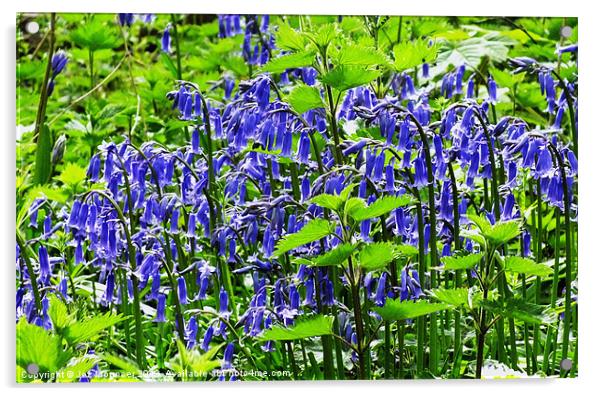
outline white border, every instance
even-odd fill
[[[177,392],[244,393],[243,395],[272,393],[290,396],[319,392],[366,394],[377,392],[390,395],[423,393],[452,395],[483,394],[491,395],[534,392],[550,395],[589,394],[600,379],[602,350],[599,334],[601,329],[602,265],[600,255],[602,224],[600,205],[602,199],[599,181],[602,180],[602,122],[596,118],[602,116],[601,57],[602,15],[592,1],[548,1],[506,0],[501,1],[435,0],[412,1],[406,0],[347,1],[339,0],[263,0],[182,1],[130,0],[117,2],[81,0],[21,0],[17,2],[8,0],[1,4],[3,57],[0,63],[2,84],[0,109],[4,128],[0,131],[1,166],[0,179],[3,221],[1,259],[3,324],[0,328],[5,347],[0,362],[1,383],[10,392],[62,395],[66,392],[80,392],[85,388],[81,386],[31,387],[22,385],[17,391],[14,384],[14,266],[14,246],[15,112],[15,19],[16,11],[37,12],[83,12],[226,13],[319,14],[444,15],[569,16],[579,16],[579,76],[580,172],[579,195],[579,283],[580,287],[579,324],[579,378],[574,380],[529,380],[482,382],[458,380],[452,381],[331,382],[222,384],[181,384]],[[101,395],[118,390],[160,394],[169,391],[164,384],[126,385],[107,384],[94,386],[84,385],[88,395]]]

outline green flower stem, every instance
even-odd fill
[[[420,284],[425,286],[425,268],[424,247],[425,243],[424,238],[424,233],[419,231],[424,229],[424,222],[421,203],[419,200],[416,204],[416,209],[418,225],[418,262],[418,269]],[[420,378],[424,371],[424,346],[426,337],[425,322],[424,316],[417,317],[417,352],[416,359],[417,373]]]
[[[177,71],[177,75],[179,80],[182,80],[182,72],[181,55],[179,41],[179,36],[177,28],[177,23],[175,14],[170,14],[172,24],[174,31],[173,38],[174,36],[175,51],[176,55]]]
[[[550,305],[552,308],[556,308],[556,302],[558,295],[558,288],[560,268],[560,230],[561,222],[560,209],[555,207],[555,220],[556,224],[554,250],[554,271],[552,285],[550,295]],[[556,344],[557,340],[557,334],[554,328],[550,324],[546,337],[546,341],[543,359],[543,364],[542,371],[548,375],[550,366],[550,357],[552,346]],[[551,368],[555,366],[554,360],[552,360]],[[555,347],[554,352],[555,354]]]
[[[49,42],[48,57],[45,72],[40,91],[40,97],[36,117],[34,137],[36,143],[45,119],[46,108],[48,99],[48,83],[49,83],[52,66],[52,59],[54,54],[55,40],[55,26],[56,14],[51,12],[50,19]]]
[[[21,255],[26,265],[30,280],[34,296],[35,305],[37,313],[40,314],[42,311],[42,306],[40,294],[37,280],[37,276],[31,263],[31,258],[29,252],[29,246],[25,242],[20,230],[16,229],[16,234],[17,242],[19,246]]]

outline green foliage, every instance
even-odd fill
[[[118,323],[126,319],[120,315],[116,315],[112,313],[108,312],[106,314],[98,315],[84,321],[79,321],[75,323],[67,328],[64,335],[66,340],[71,344],[75,344],[89,340],[99,336],[101,331]]]
[[[89,49],[91,51],[96,51],[104,49],[112,49],[119,45],[118,38],[115,31],[100,23],[95,21],[84,24],[71,33],[71,38],[75,44],[83,48]]]
[[[66,367],[65,367],[58,371],[57,376],[57,380],[60,382],[78,382],[79,378],[87,374],[94,366],[98,361],[98,359],[94,357],[84,357],[78,359],[73,363]]]
[[[293,109],[300,114],[302,114],[309,110],[317,108],[323,108],[324,104],[320,92],[316,87],[312,87],[305,85],[298,85],[292,90],[287,99]]]
[[[197,376],[203,374],[207,374],[220,366],[220,362],[215,359],[217,352],[221,349],[221,345],[212,348],[202,355],[197,349],[191,350],[187,350],[185,345],[178,338],[177,343],[178,354],[170,361],[170,367],[181,376],[183,380],[188,380],[187,373],[194,373],[194,377],[191,377],[190,380],[198,380]]]
[[[490,301],[492,300],[481,300],[480,305],[484,307],[487,310],[497,315],[507,318],[512,318],[518,321],[534,324],[549,324],[554,322],[556,318],[555,313],[549,309],[536,304],[530,303],[518,298],[502,300]]]
[[[319,206],[332,210],[336,211],[340,209],[340,207],[345,201],[339,196],[334,195],[330,194],[319,194],[308,201],[314,203]]]
[[[434,289],[429,292],[433,297],[443,303],[447,304],[456,308],[462,308],[470,306],[469,297],[469,289],[465,288],[456,288],[452,289],[438,288],[439,289]]]
[[[519,221],[513,221],[499,222],[494,225],[491,230],[484,233],[485,238],[492,242],[496,246],[502,245],[510,241],[520,235],[521,231],[521,226]]]
[[[443,268],[445,270],[467,270],[473,268],[480,262],[483,257],[483,253],[475,253],[462,256],[450,256],[442,257],[441,260],[444,265]]]
[[[343,263],[352,255],[356,248],[356,246],[348,243],[343,243],[338,246],[334,249],[322,255],[312,258],[310,262],[312,266],[335,266]]]
[[[57,329],[62,329],[67,327],[73,323],[74,319],[68,312],[67,307],[59,298],[53,295],[49,299],[49,306],[48,313],[53,325]]]
[[[317,218],[312,220],[311,220],[298,232],[294,234],[288,234],[278,242],[274,256],[279,256],[291,250],[311,242],[313,242],[323,238],[333,232],[333,225],[327,220]]]
[[[332,316],[317,315],[309,318],[297,320],[295,324],[291,327],[275,326],[267,330],[261,335],[261,339],[265,341],[288,341],[332,334],[332,327],[334,319]]]
[[[549,275],[553,273],[553,269],[544,264],[537,263],[530,259],[518,256],[508,256],[504,258],[504,271],[528,275],[539,276],[544,277]]]
[[[375,307],[374,309],[384,320],[391,321],[403,320],[416,318],[425,315],[437,312],[445,309],[449,306],[444,303],[432,303],[425,300],[412,301],[408,300],[404,301],[400,301],[396,299],[387,299],[383,307]]]
[[[352,65],[339,65],[334,68],[320,77],[321,82],[328,85],[339,91],[343,91],[363,85],[368,84],[377,78],[381,74],[380,71],[372,69],[368,69],[364,66]]]
[[[410,205],[412,202],[412,197],[405,195],[400,197],[396,196],[383,196],[367,207],[364,206],[360,207],[355,207],[349,211],[350,216],[356,221],[360,221],[381,216],[387,214],[393,210],[402,207]]]
[[[61,338],[49,332],[43,328],[29,323],[28,324],[24,317],[17,323],[16,336],[16,360],[18,365],[26,370],[29,364],[34,364],[38,366],[40,373],[53,373],[57,371],[67,363],[72,356],[63,350],[62,342]]]
[[[285,50],[298,51],[304,50],[308,42],[305,36],[293,29],[286,23],[281,23],[278,27],[276,34],[275,34],[277,46]]]
[[[388,66],[391,62],[383,52],[372,47],[368,47],[356,44],[351,44],[340,48],[333,56],[333,61],[335,65],[359,65],[367,67],[384,66]]]
[[[421,40],[405,41],[393,47],[394,61],[393,65],[396,71],[404,71],[421,65],[424,63],[432,63],[437,57],[438,45],[429,45],[429,41],[425,39]]]
[[[56,178],[64,184],[72,186],[76,185],[80,183],[86,179],[86,173],[87,175],[87,170],[74,163],[68,163],[63,169],[61,174]]]
[[[263,66],[262,71],[272,73],[281,73],[288,69],[298,68],[303,67],[309,66],[313,64],[315,57],[315,53],[308,51],[303,52],[295,53],[285,55],[278,57],[273,58],[267,63]]]
[[[363,247],[359,254],[359,262],[361,267],[368,271],[372,271],[381,269],[390,263],[394,258],[394,254],[395,246],[389,242],[378,242],[374,243],[368,244]]]
[[[34,184],[38,184],[43,185],[49,180],[52,168],[51,161],[51,155],[53,144],[52,134],[46,123],[41,125],[37,142],[35,166]]]

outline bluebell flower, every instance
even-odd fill
[[[206,331],[201,345],[200,348],[205,352],[209,350],[211,341],[214,333],[214,328],[213,326],[209,326]]]
[[[182,305],[186,305],[188,304],[187,293],[187,289],[185,279],[182,277],[178,277],[177,281],[177,285],[178,291],[177,289],[179,302]]]
[[[222,369],[228,369],[232,368],[233,359],[234,351],[234,344],[230,343],[228,343],[225,349],[224,354],[222,365]]]
[[[387,273],[383,272],[380,277],[378,283],[376,294],[374,299],[375,305],[379,306],[383,306],[385,303],[385,299],[386,295],[385,294],[387,277]]]
[[[197,344],[196,340],[198,329],[198,325],[197,320],[195,316],[192,316],[189,321],[186,331],[186,339],[187,343],[186,345],[187,349],[191,349]]]
[[[488,85],[489,102],[494,103],[498,102],[497,101],[497,85],[495,81],[492,77],[493,76],[489,76],[488,78],[487,87]]]
[[[171,35],[170,37],[171,24],[168,24],[164,30],[161,41],[161,47],[163,52],[169,54],[171,53]]]
[[[166,322],[165,312],[166,306],[166,296],[163,294],[159,294],[157,301],[157,307],[156,316],[154,320],[154,322],[156,322],[161,323]]]

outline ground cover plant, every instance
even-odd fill
[[[17,380],[21,382],[190,381],[543,377],[577,376],[577,285],[578,139],[577,20],[572,18],[543,18],[96,14],[19,14],[17,18],[16,304]]]

